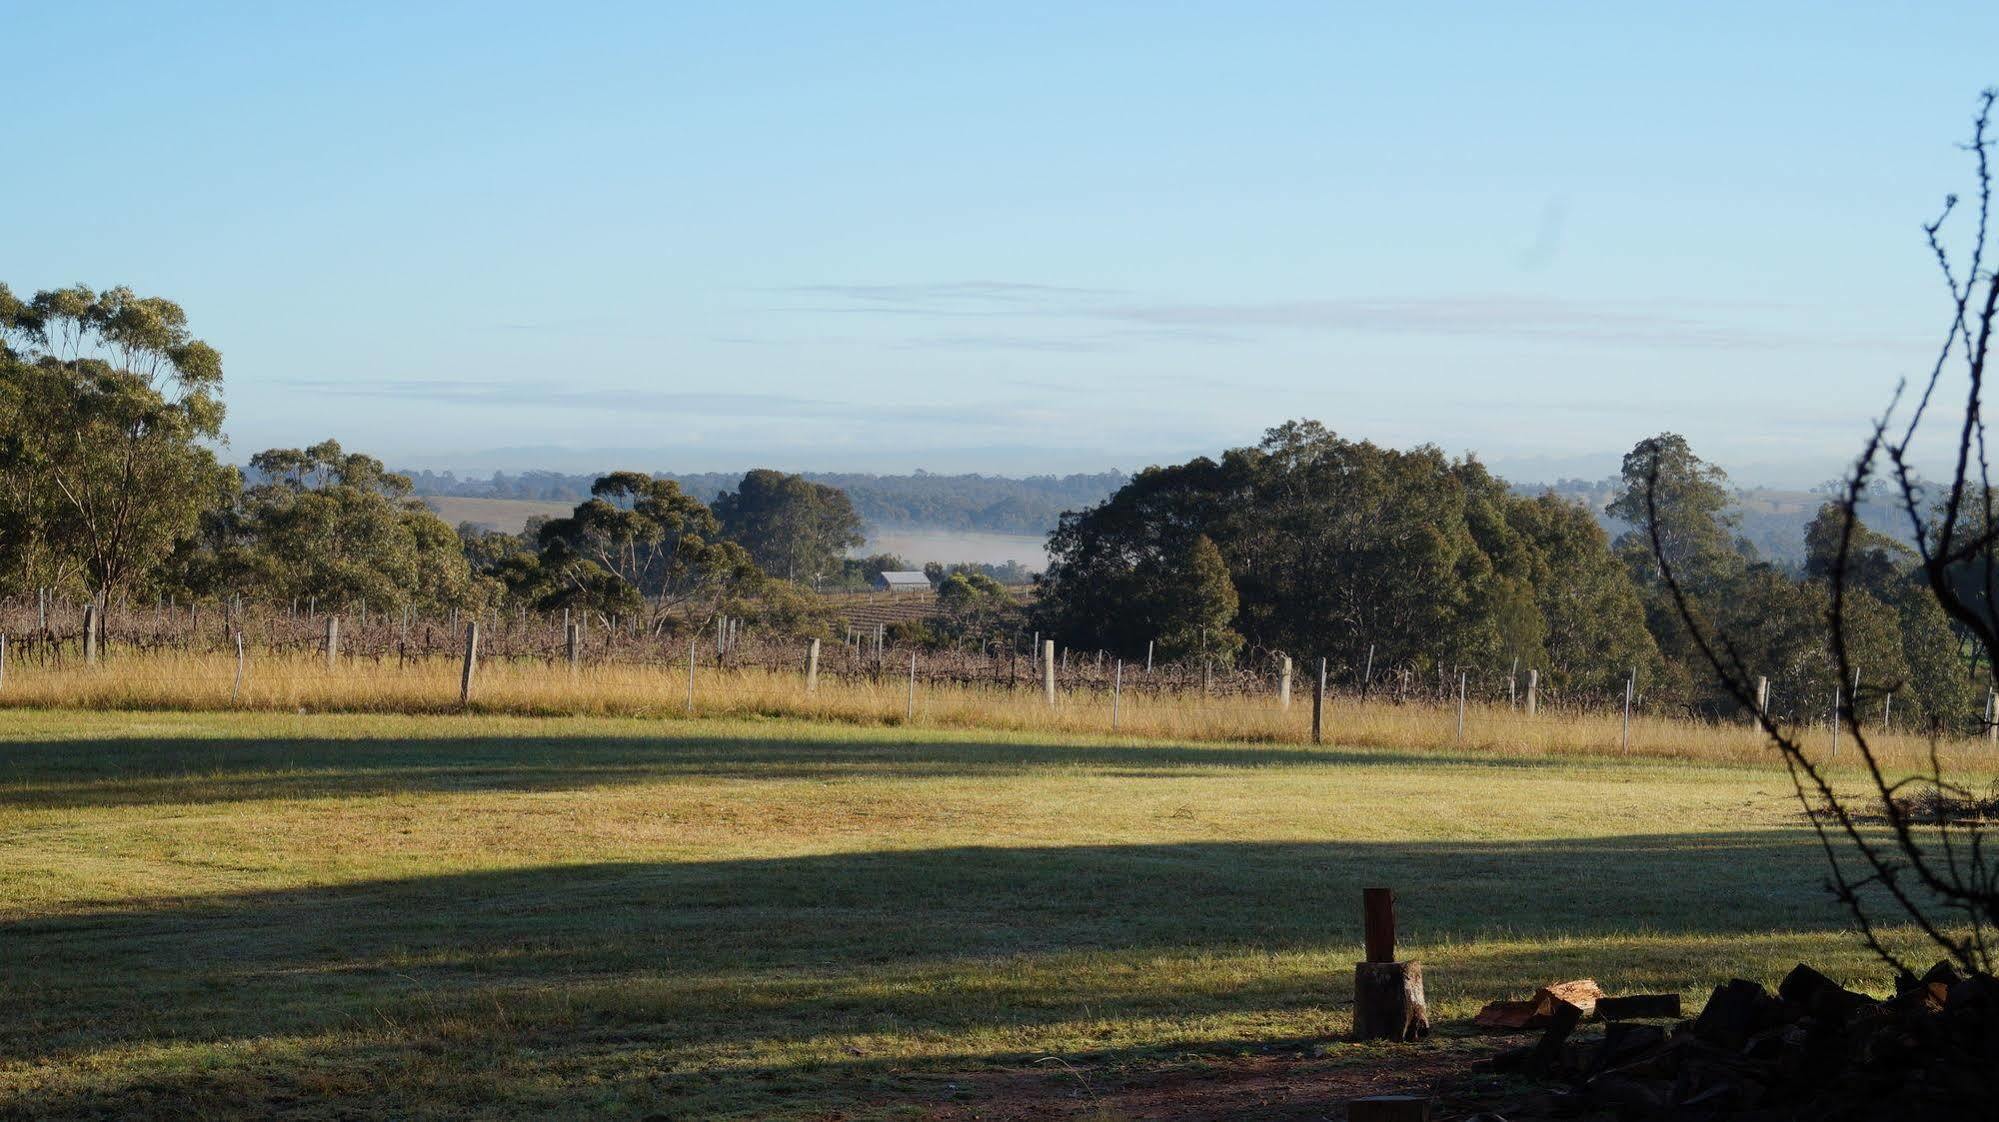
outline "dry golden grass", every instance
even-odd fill
[[[1006,686],[917,681],[891,671],[879,680],[824,678],[808,693],[801,674],[698,666],[691,687],[686,666],[600,665],[571,670],[539,660],[499,660],[478,666],[469,710],[490,715],[684,718],[689,716],[795,718],[870,726],[891,725],[1032,733],[1114,735],[1135,740],[1302,743],[1310,740],[1311,703],[1307,693],[1283,709],[1275,696],[1167,694],[1127,688],[1115,702],[1107,689],[1065,690],[1051,708],[1036,685]],[[58,667],[10,666],[0,692],[0,706],[78,709],[437,714],[461,712],[459,660],[440,658],[399,662],[344,658],[331,670],[319,655],[252,657],[240,682],[233,656],[163,653],[123,655],[93,667],[70,662]],[[1324,740],[1344,746],[1540,757],[1620,755],[1726,763],[1770,762],[1767,739],[1746,724],[1705,722],[1652,714],[1634,715],[1627,736],[1618,713],[1546,711],[1533,718],[1507,706],[1471,703],[1460,731],[1456,706],[1331,697],[1324,718]],[[1871,735],[1878,756],[1891,768],[1926,770],[1932,742],[1920,734]],[[1983,741],[1959,740],[1938,745],[1943,764],[1954,771],[1991,772],[1999,763],[1999,752]],[[1801,731],[1802,738],[1838,766],[1858,762],[1851,748],[1833,761],[1829,731],[1821,725]]]

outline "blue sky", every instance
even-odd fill
[[[1286,417],[1314,417],[1347,436],[1476,452],[1516,478],[1604,474],[1638,437],[1674,428],[1745,482],[1812,483],[1837,473],[1899,376],[1920,371],[1945,315],[1919,226],[1967,176],[1961,142],[1978,89],[1999,79],[1999,5],[757,4],[722,5],[10,6],[0,84],[11,108],[0,277],[18,292],[79,281],[177,298],[225,358],[233,456],[333,436],[399,464],[430,467],[1060,471],[1136,467],[1247,442]]]

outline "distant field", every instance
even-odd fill
[[[443,520],[454,527],[466,522],[484,525],[506,533],[519,533],[529,518],[539,515],[547,517],[567,516],[574,508],[574,503],[551,501],[428,496],[423,500]]]
[[[1122,1104],[1178,1079],[1185,1095],[1249,1096],[1206,1117],[1328,1117],[1354,1079],[1404,1079],[1494,1047],[1463,1027],[1480,1003],[1559,978],[1591,975],[1616,992],[1675,990],[1693,999],[1731,975],[1773,982],[1799,959],[1878,991],[1881,982],[1819,886],[1821,858],[1776,767],[1183,742],[1136,744],[1098,736],[865,728],[765,719],[699,721],[16,711],[0,713],[0,1116],[1113,1119],[1145,1112]],[[1421,958],[1442,1033],[1421,1048],[1344,1045],[1361,888],[1374,883],[1398,888],[1408,957]]]
[[[999,565],[1016,560],[1033,571],[1045,569],[1048,559],[1045,536],[923,529],[891,529],[874,532],[862,553],[892,552],[920,564],[933,561],[947,564],[961,562]]]

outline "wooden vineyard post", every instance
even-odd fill
[[[1055,642],[1051,639],[1043,641],[1042,653],[1044,697],[1046,705],[1052,708],[1056,705],[1056,689]]]
[[[1751,716],[1752,727],[1760,726],[1763,715],[1767,712],[1769,689],[1769,679],[1765,677],[1759,677],[1757,683],[1755,709]]]
[[[330,672],[336,669],[339,644],[339,617],[331,615],[326,618],[324,636],[324,649],[326,668]]]
[[[1153,669],[1154,653],[1154,645],[1155,641],[1148,639],[1145,670],[1148,675],[1152,673]]]
[[[479,635],[479,622],[475,619],[467,624],[465,635],[465,642],[461,680],[461,706],[469,706],[471,699],[476,670]]]
[[[1319,661],[1318,671],[1314,683],[1311,725],[1311,741],[1315,746],[1322,743],[1324,701],[1327,675],[1327,659],[1322,657]]]
[[[1466,721],[1467,697],[1467,674],[1461,671],[1457,701],[1456,741],[1461,745],[1464,741]]]
[[[1372,669],[1375,653],[1375,644],[1370,644],[1366,658],[1361,684],[1361,700],[1365,702],[1371,681]]]
[[[97,660],[97,642],[98,624],[97,607],[95,603],[85,604],[82,620],[82,646],[83,658],[86,665],[94,665]]]
[[[686,713],[691,716],[694,712],[696,659],[698,650],[696,638],[690,636],[689,647],[689,659],[686,702]]]
[[[905,724],[913,721],[916,691],[917,669],[917,654],[913,649],[910,655],[905,720]]]
[[[1111,728],[1113,732],[1118,731],[1120,714],[1122,670],[1122,659],[1115,663],[1113,686],[1113,704],[1111,714]]]
[[[1359,1040],[1382,1039],[1413,1043],[1430,1033],[1420,962],[1395,962],[1395,907],[1393,890],[1384,886],[1363,889],[1365,961],[1356,964],[1353,1036]]]
[[[4,690],[5,682],[7,647],[7,638],[4,633],[0,633],[0,690]]]
[[[245,675],[245,651],[243,633],[239,628],[234,635],[234,640],[236,659],[235,675],[232,683],[231,704],[238,704]]]
[[[1628,754],[1630,746],[1630,728],[1632,707],[1635,688],[1635,668],[1628,679],[1624,693],[1621,744],[1621,752]]]
[[[1538,669],[1530,668],[1528,674],[1525,711],[1530,718],[1538,713],[1538,690],[1539,674]]]
[[[1291,705],[1293,670],[1292,659],[1288,656],[1284,656],[1281,662],[1279,692],[1280,709],[1288,711]]]
[[[1831,717],[1831,758],[1836,759],[1839,747],[1839,733],[1842,714],[1841,709],[1841,692],[1840,687],[1836,685]]]
[[[815,692],[817,680],[821,644],[819,639],[815,638],[809,641],[806,660],[805,681],[805,689],[808,694]]]
[[[567,664],[573,677],[579,669],[580,649],[580,630],[577,623],[566,620],[564,625],[565,637],[565,649]]]

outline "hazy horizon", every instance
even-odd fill
[[[804,473],[852,473],[906,476],[920,471],[936,475],[980,475],[1000,478],[1121,472],[1128,475],[1149,466],[1183,462],[1196,456],[1217,456],[1226,448],[1255,443],[1256,433],[1222,446],[1187,450],[1183,454],[1120,462],[1094,462],[1079,457],[1051,461],[1047,468],[1023,456],[1018,470],[939,466],[951,461],[934,460],[917,453],[875,458],[827,456],[824,461],[744,454],[721,458],[671,459],[673,453],[642,449],[517,448],[440,453],[388,458],[392,469],[450,473],[462,480],[486,479],[497,471],[513,477],[533,470],[577,474],[626,469],[679,475],[713,473],[732,474],[762,468]],[[1475,449],[1445,449],[1451,455],[1472,453],[1494,473],[1515,484],[1554,483],[1566,479],[1596,482],[1617,476],[1624,450],[1556,457],[1495,458],[1477,454]],[[1849,464],[1828,461],[1822,475],[1782,474],[1783,469],[1766,463],[1740,465],[1714,460],[1738,487],[1809,491],[1840,475]],[[1340,434],[1366,440],[1365,434]],[[236,450],[235,460],[248,458]]]

